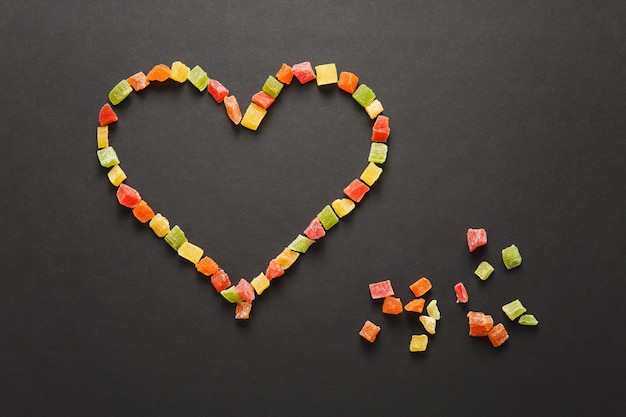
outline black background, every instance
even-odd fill
[[[316,415],[582,415],[619,415],[624,407],[624,248],[626,64],[626,4],[620,1],[431,1],[251,2],[153,1],[51,2],[3,2],[0,23],[1,114],[0,212],[3,220],[0,257],[0,414],[4,416],[205,416],[222,414],[270,416]],[[391,120],[392,132],[383,175],[361,204],[255,302],[250,321],[235,322],[234,311],[193,268],[115,201],[115,193],[95,155],[97,115],[112,85],[136,72],[176,60],[200,66],[230,89],[245,110],[250,97],[283,62],[336,63],[339,70],[353,71],[376,92]],[[178,225],[236,280],[256,276],[366,165],[371,120],[348,95],[336,88],[293,84],[283,91],[256,133],[232,125],[213,98],[170,80],[133,95],[116,108],[121,120],[111,130],[111,140],[133,185],[152,206]],[[407,350],[411,335],[424,332],[415,315],[384,316],[369,295],[368,283],[390,278],[403,302],[410,299],[408,285],[423,275],[430,278],[443,316],[426,352],[417,355]],[[512,337],[500,349],[467,334],[466,310],[484,310],[506,325]],[[527,328],[508,321],[499,307],[517,297],[541,321],[537,328]],[[469,254],[464,237],[468,227],[485,227],[490,243]],[[506,272],[499,251],[514,242],[521,249],[523,266]],[[372,346],[357,335],[366,318],[382,326],[381,334]],[[483,258],[496,266],[493,276],[483,283],[472,272]],[[456,304],[452,285],[463,280],[471,296],[468,306]]]

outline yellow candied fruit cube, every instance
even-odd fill
[[[283,269],[287,269],[296,261],[300,254],[288,248],[286,248],[276,257],[276,261],[281,265]]]
[[[204,251],[199,247],[187,241],[183,242],[178,250],[178,255],[187,260],[193,263],[194,265],[199,262],[203,255]]]
[[[116,187],[120,185],[127,177],[125,173],[122,169],[118,163],[111,168],[107,174],[108,177],[110,182]]]
[[[381,174],[383,170],[371,161],[361,175],[360,179],[368,185],[371,186],[377,181]]]
[[[351,212],[355,207],[355,202],[350,199],[346,198],[338,199],[333,201],[331,205],[336,214],[341,218],[345,216]]]
[[[165,236],[170,232],[170,228],[169,221],[163,216],[159,212],[149,221],[149,226],[157,236],[161,238]]]
[[[241,125],[251,130],[256,130],[265,116],[268,111],[254,103],[250,103],[241,121]]]
[[[254,289],[258,296],[259,295],[270,286],[270,280],[267,278],[265,274],[261,272],[258,276],[254,278],[250,281],[250,284]]]
[[[171,66],[171,71],[170,78],[178,82],[182,83],[186,81],[190,72],[190,68],[183,63],[179,61],[174,61]]]
[[[108,129],[108,125],[104,125],[106,126],[98,126],[97,129],[97,139],[98,149],[100,149],[105,148],[109,146]]]
[[[412,335],[410,343],[409,350],[412,352],[419,352],[426,351],[428,342],[428,336],[424,334],[420,334],[422,335]]]
[[[316,81],[318,86],[333,84],[336,84],[338,81],[337,69],[334,63],[319,65],[315,67],[316,75]]]
[[[375,99],[372,103],[365,107],[365,109],[371,119],[375,119],[379,114],[383,112],[384,109],[381,102],[377,99]]]

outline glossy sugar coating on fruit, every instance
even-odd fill
[[[97,156],[102,167],[109,168],[120,163],[120,161],[113,147],[108,145],[107,147],[97,150]]]
[[[390,133],[389,118],[383,115],[379,115],[376,119],[372,128],[372,133],[371,140],[374,142],[387,142]]]
[[[386,280],[382,281],[369,284],[369,289],[372,299],[378,299],[383,298],[394,295],[394,291],[390,280]]]
[[[329,230],[339,222],[339,218],[332,209],[330,205],[326,205],[317,215],[317,219],[318,219],[325,230]]]
[[[429,279],[425,277],[422,277],[409,286],[410,289],[416,297],[420,297],[430,290],[432,287],[432,285]]]
[[[237,126],[242,120],[242,116],[239,105],[235,96],[226,96],[223,100],[225,108],[226,108],[227,114],[231,121]]]
[[[356,75],[350,72],[340,72],[338,82],[338,87],[343,90],[351,94],[355,93],[359,80],[359,79]]]
[[[208,82],[207,90],[217,103],[222,103],[226,98],[229,94],[229,90],[225,87],[217,80],[211,78]]]
[[[259,295],[263,293],[270,285],[270,281],[263,272],[258,275],[250,281],[251,286],[253,287],[257,295]]]
[[[426,307],[427,312],[429,316],[438,321],[441,317],[440,311],[438,307],[437,301],[438,300],[434,299],[430,301]]]
[[[150,83],[150,81],[149,81],[144,73],[140,71],[127,79],[127,81],[134,91],[139,91],[145,89]]]
[[[370,119],[375,119],[378,115],[384,111],[384,109],[382,103],[377,99],[376,99],[371,103],[365,107],[365,109]]]
[[[283,63],[281,67],[277,73],[276,74],[276,78],[281,82],[284,84],[288,85],[292,82],[293,74],[291,66],[290,66],[285,63]]]
[[[478,266],[474,272],[474,274],[478,276],[483,281],[489,278],[493,271],[494,271],[494,267],[486,261],[482,261]]]
[[[158,212],[149,222],[149,226],[158,237],[162,238],[166,236],[170,231],[170,227],[168,219]]]
[[[469,335],[473,337],[482,337],[486,336],[493,326],[493,319],[491,315],[487,315],[482,312],[471,311],[467,313],[469,328]]]
[[[436,332],[436,324],[437,320],[429,315],[421,315],[420,314],[419,319],[423,326],[426,331],[430,334],[435,334]]]
[[[526,312],[526,308],[524,307],[519,299],[516,299],[502,306],[502,310],[507,316],[510,320],[514,320]]]
[[[337,69],[335,63],[333,63],[318,65],[315,67],[316,77],[316,81],[318,86],[333,84],[336,84],[338,81]]]
[[[485,229],[481,228],[473,229],[474,228],[469,228],[466,235],[467,237],[467,241],[468,247],[470,252],[472,252],[478,247],[485,245],[487,242],[487,235]]]
[[[392,296],[388,296],[383,299],[382,312],[385,314],[396,315],[400,314],[403,310],[403,306],[400,298]]]
[[[164,238],[167,243],[175,250],[178,251],[182,244],[187,241],[186,237],[182,229],[176,224],[168,233]]]
[[[245,301],[252,302],[255,298],[255,291],[253,286],[246,280],[242,278],[239,282],[235,287],[237,292]]]
[[[344,194],[348,197],[355,202],[360,202],[366,193],[370,190],[369,186],[368,186],[359,180],[355,179],[343,190]]]
[[[266,110],[274,103],[275,99],[264,91],[259,91],[252,96],[252,102],[256,104],[260,107]]]
[[[534,326],[538,325],[538,320],[531,314],[524,314],[519,318],[518,323],[520,324],[530,326]]]
[[[490,341],[494,347],[498,347],[504,343],[509,337],[508,333],[502,323],[498,323],[498,324],[492,327],[487,334]]]
[[[522,264],[522,259],[521,255],[517,246],[514,244],[506,248],[502,249],[502,259],[505,267],[509,270],[518,266]]]
[[[171,70],[168,65],[162,64],[156,64],[148,73],[146,78],[150,81],[157,81],[161,82],[165,81],[169,79],[171,74]]]
[[[368,158],[369,162],[380,164],[384,163],[386,160],[388,149],[387,145],[385,143],[375,142],[371,142],[370,152]]]
[[[306,237],[302,235],[298,235],[291,243],[288,247],[290,249],[297,252],[301,253],[305,253],[308,249],[315,241]]]
[[[407,311],[420,313],[422,312],[425,305],[425,299],[423,298],[416,298],[407,303],[403,308]]]
[[[219,268],[218,264],[211,258],[207,256],[205,256],[196,263],[196,270],[206,276],[210,276],[217,272]]]
[[[280,263],[275,259],[272,259],[269,263],[265,273],[266,277],[270,280],[277,278],[281,276],[285,273],[284,269]]]
[[[420,334],[422,335],[412,335],[409,347],[410,352],[421,352],[426,351],[428,343],[428,336],[424,334]]]
[[[263,91],[273,98],[276,99],[282,90],[283,84],[274,77],[270,75],[266,80],[262,88],[262,92]]]
[[[304,233],[309,239],[317,240],[325,236],[326,232],[325,229],[319,219],[317,217],[312,220],[304,231]]]
[[[455,292],[456,296],[456,302],[459,303],[467,303],[469,299],[467,291],[463,283],[459,281],[454,287]]]
[[[218,269],[210,278],[212,284],[216,291],[221,292],[227,289],[232,285],[229,277],[227,273],[221,269]],[[234,286],[233,289],[234,291]]]
[[[348,198],[343,198],[341,199],[337,199],[333,201],[331,205],[333,209],[337,216],[341,218],[345,216],[351,212],[355,207],[355,202]]]
[[[124,181],[127,177],[125,173],[122,169],[119,164],[117,164],[112,167],[107,174],[107,176],[112,184],[117,187],[118,186]]]
[[[97,129],[97,143],[98,149],[101,149],[109,146],[108,129],[108,125],[104,125],[106,126],[98,126]]]
[[[296,261],[300,254],[288,248],[286,248],[276,257],[276,261],[284,268],[282,269],[287,269]]]
[[[249,129],[254,131],[258,129],[258,127],[268,111],[254,103],[251,102],[241,120],[241,125]]]
[[[375,163],[370,162],[361,175],[360,179],[369,186],[372,186],[378,179],[383,172],[382,168],[378,167]]]
[[[178,255],[194,264],[194,265],[198,263],[202,257],[204,252],[201,248],[185,240],[177,250]]]
[[[142,223],[146,223],[153,218],[155,214],[146,201],[142,200],[131,210],[135,218]]]
[[[104,126],[118,121],[118,117],[109,103],[105,103],[101,109],[99,113],[99,122],[101,126]]]
[[[119,82],[109,93],[109,99],[112,104],[116,105],[123,101],[133,90],[129,83],[124,79]]]
[[[367,319],[359,333],[360,336],[371,343],[375,341],[381,329],[379,326],[368,320]]]
[[[141,201],[141,197],[138,191],[131,187],[125,184],[121,184],[118,188],[116,194],[119,203],[124,206],[129,208],[133,208],[138,205]]]
[[[186,81],[190,72],[190,68],[183,63],[179,61],[172,62],[171,69],[170,78],[175,81],[182,83]]]
[[[292,68],[292,73],[298,80],[302,84],[304,84],[314,79],[315,79],[315,74],[312,67],[310,62],[306,61],[301,63],[293,65]]]
[[[220,294],[228,301],[232,303],[236,303],[239,302],[244,301],[243,297],[238,293],[235,286],[231,286],[221,291]]]
[[[364,108],[371,104],[376,98],[374,91],[365,84],[360,84],[351,96]]]
[[[187,77],[188,81],[193,85],[200,91],[204,91],[209,83],[209,78],[207,73],[199,66],[197,65],[193,68],[192,68]]]

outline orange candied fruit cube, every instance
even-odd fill
[[[489,331],[487,335],[493,347],[498,347],[504,343],[509,337],[509,335],[502,323],[499,323],[493,327]]]
[[[126,80],[132,88],[136,91],[142,90],[150,84],[150,81],[149,81],[144,73],[140,71],[140,72],[137,73],[130,77]]]
[[[383,314],[389,314],[396,315],[400,314],[403,310],[403,306],[400,298],[390,296],[384,298],[382,309]]]
[[[246,301],[241,301],[236,303],[235,315],[235,319],[241,320],[245,320],[249,319],[249,317],[251,310],[252,306],[252,302]]]
[[[360,336],[372,343],[374,342],[377,336],[381,329],[381,328],[372,322],[367,319],[359,333]]]
[[[481,312],[471,311],[467,313],[469,328],[469,335],[475,337],[480,337],[487,336],[489,331],[493,328],[493,319],[491,315],[487,315]]]
[[[141,223],[145,223],[151,220],[155,215],[154,211],[150,207],[143,199],[131,210],[136,219],[140,221]]]
[[[432,284],[431,283],[426,277],[422,277],[412,284],[409,287],[413,293],[416,297],[420,297],[430,290],[432,288]]]
[[[237,100],[235,96],[226,96],[223,100],[224,105],[226,109],[228,116],[233,123],[237,125],[241,122],[242,118],[242,114]]]
[[[338,87],[343,90],[351,94],[353,94],[356,89],[357,85],[358,85],[359,79],[356,75],[350,72],[341,72],[339,76],[338,83]]]
[[[210,276],[217,272],[219,268],[218,264],[211,258],[205,255],[195,266],[198,271],[199,272],[206,276]]]
[[[276,79],[282,83],[288,85],[291,83],[293,76],[292,68],[284,62],[281,67],[277,73],[276,74]]]
[[[416,298],[407,303],[403,308],[407,311],[413,312],[422,313],[425,305],[425,299],[423,298]]]
[[[148,73],[146,77],[148,81],[158,81],[163,82],[170,78],[171,73],[171,69],[167,65],[163,64],[158,64],[153,67]]]

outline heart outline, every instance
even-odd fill
[[[354,73],[342,72],[338,76],[335,64],[326,64],[315,66],[315,73],[309,61],[289,66],[283,63],[275,78],[270,75],[260,92],[255,94],[244,115],[242,115],[237,100],[219,81],[209,78],[206,72],[197,65],[191,69],[179,61],[174,61],[170,67],[164,64],[156,64],[147,76],[141,71],[115,85],[109,92],[109,101],[102,106],[99,116],[97,156],[101,165],[109,170],[107,174],[110,182],[117,187],[116,195],[119,203],[132,210],[134,216],[142,223],[150,222],[150,226],[157,237],[162,238],[183,258],[193,263],[198,271],[211,279],[213,286],[227,301],[236,304],[235,319],[248,319],[253,300],[270,286],[270,281],[283,275],[290,266],[342,218],[353,211],[383,172],[381,166],[387,159],[387,140],[390,133],[389,118],[381,114],[384,109],[374,92],[365,84],[359,84],[359,78]],[[325,206],[282,252],[269,262],[267,269],[249,282],[242,277],[236,286],[232,284],[226,272],[199,247],[188,241],[182,229],[177,225],[170,228],[167,218],[153,210],[141,197],[139,192],[125,183],[127,177],[122,169],[117,154],[109,142],[108,125],[119,120],[111,105],[119,104],[132,93],[143,90],[153,82],[161,82],[171,79],[181,84],[188,81],[201,92],[207,90],[217,103],[223,103],[228,116],[233,123],[255,131],[285,85],[289,85],[294,77],[303,85],[315,79],[318,86],[334,84],[351,95],[366,111],[371,120],[375,120],[373,124],[368,165],[361,175],[344,188],[342,197]]]

